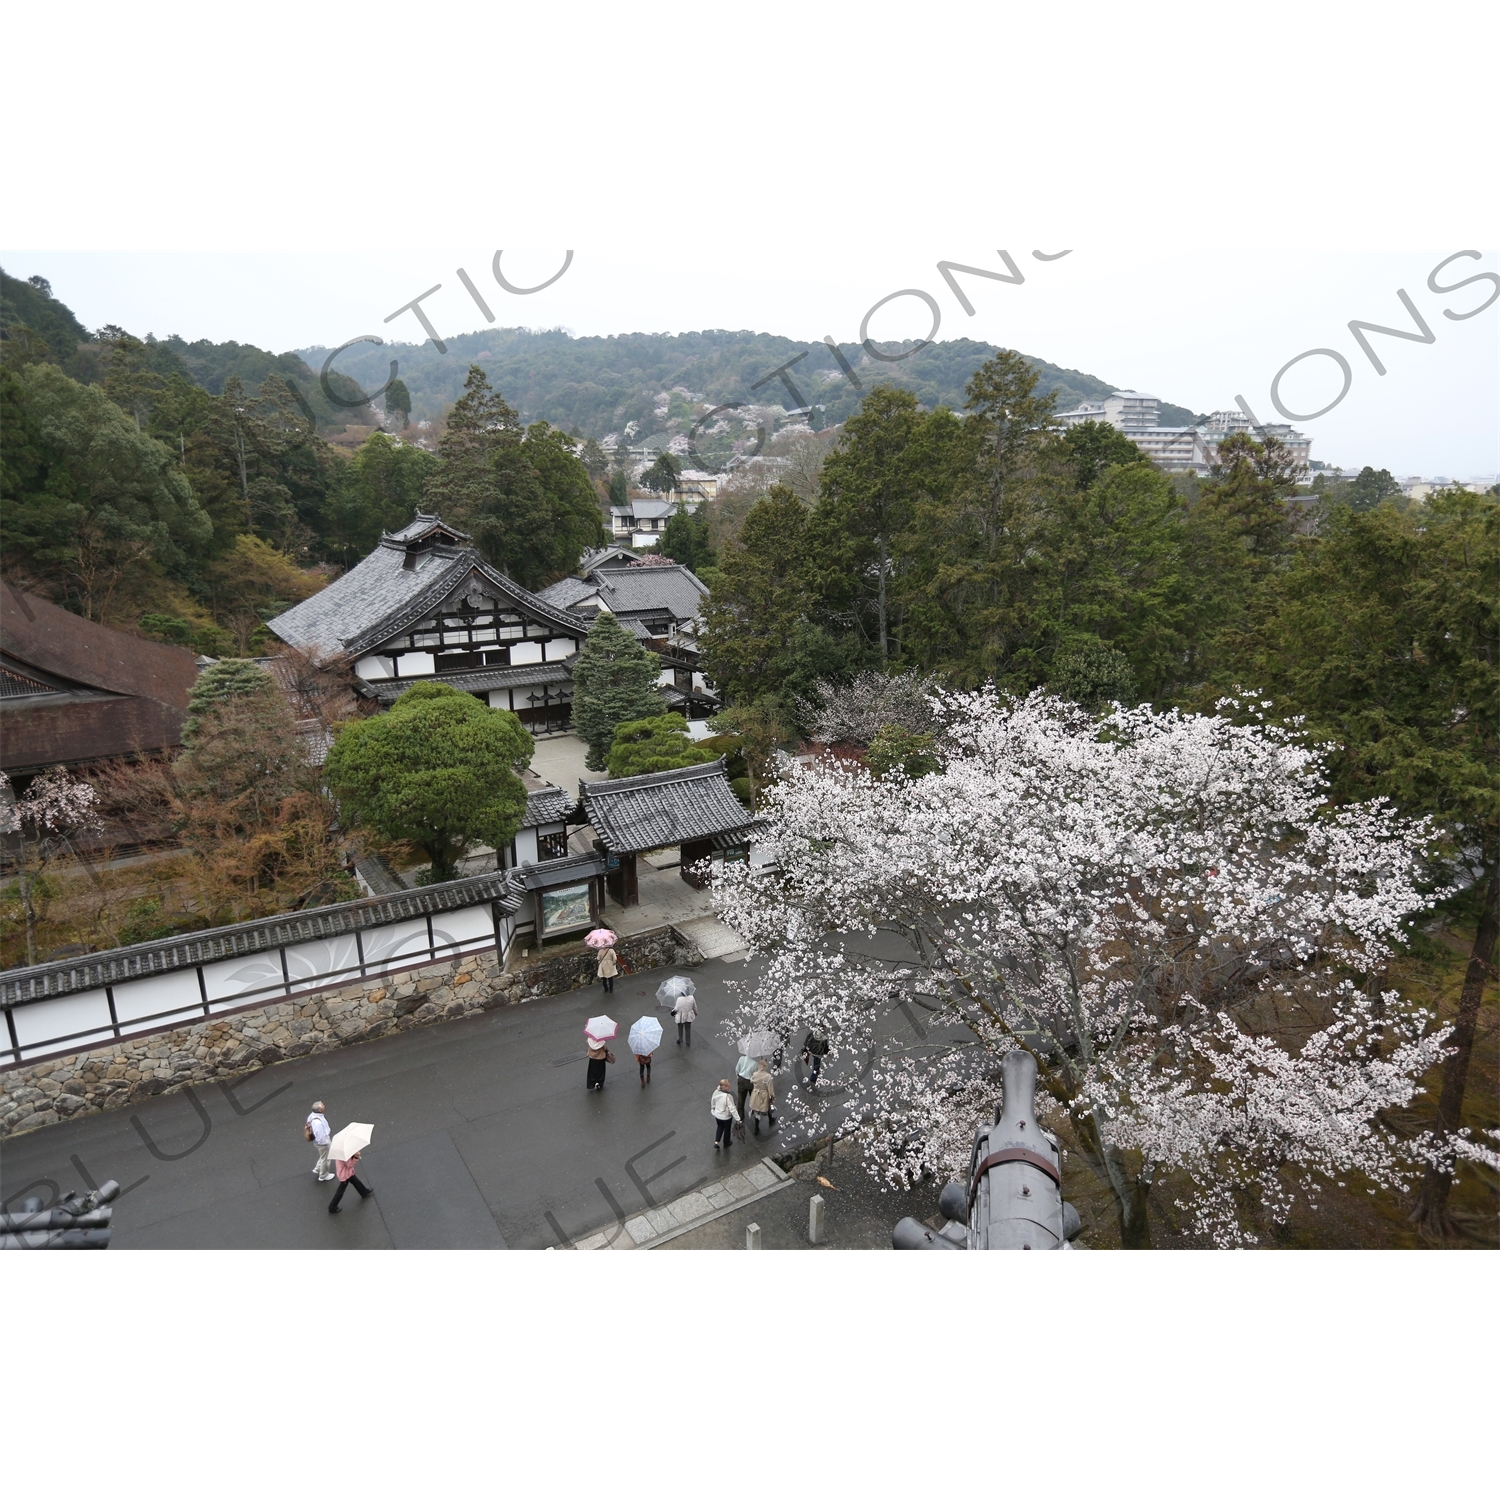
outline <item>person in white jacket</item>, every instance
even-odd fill
[[[698,1013],[695,996],[689,993],[678,997],[673,1008],[673,1015],[677,1022],[677,1044],[691,1046],[691,1026]]]
[[[306,1121],[306,1135],[317,1147],[317,1159],[313,1172],[319,1181],[332,1181],[335,1174],[329,1168],[329,1156],[331,1133],[322,1100],[314,1103]]]
[[[732,1124],[742,1120],[734,1099],[729,1079],[721,1079],[710,1100],[710,1111],[716,1122],[716,1133],[714,1147],[716,1152],[730,1144]]]

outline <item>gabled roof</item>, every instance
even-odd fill
[[[0,590],[0,703],[5,711],[0,733],[0,766],[21,772],[58,764],[71,765],[144,751],[153,752],[179,746],[188,697],[199,673],[195,656],[186,649],[148,641],[92,622],[6,583]]]
[[[664,611],[679,621],[687,621],[696,617],[709,590],[686,565],[675,564],[670,566],[612,569],[596,573],[596,581],[607,608],[617,615],[658,613]]]
[[[599,593],[598,585],[583,578],[566,577],[548,586],[539,592],[538,597],[560,609],[572,609],[584,600]]]
[[[580,636],[579,620],[505,577],[485,561],[473,547],[437,539],[441,535],[466,536],[434,518],[422,516],[397,534],[384,536],[371,554],[315,595],[268,622],[270,629],[281,639],[301,649],[326,654],[363,651],[411,628],[473,579],[499,598],[503,605]]]
[[[528,828],[567,822],[576,810],[577,803],[558,787],[549,786],[528,793],[527,807],[519,827]]]
[[[613,854],[638,853],[751,827],[746,811],[730,787],[723,757],[707,764],[615,780],[580,784],[581,808],[602,844]]]

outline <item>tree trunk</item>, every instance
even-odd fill
[[[888,644],[887,593],[888,550],[886,540],[882,535],[880,539],[880,568],[878,598],[878,610],[881,659],[883,666],[887,659]]]
[[[1132,1174],[1118,1150],[1103,1144],[1097,1123],[1091,1115],[1072,1117],[1081,1154],[1099,1179],[1108,1186],[1116,1204],[1123,1249],[1153,1249],[1147,1208],[1149,1188],[1142,1183],[1138,1174]]]
[[[1467,1079],[1484,985],[1493,973],[1494,952],[1500,927],[1500,865],[1491,869],[1486,885],[1484,901],[1465,975],[1452,1041],[1454,1050],[1446,1063],[1437,1114],[1436,1133],[1444,1141],[1460,1127]],[[1416,1208],[1411,1216],[1427,1236],[1441,1238],[1453,1233],[1446,1206],[1453,1181],[1450,1169],[1428,1168]]]
[[[25,932],[27,963],[34,966],[37,962],[37,922],[33,896],[33,887],[29,872],[21,869],[19,882],[25,922]]]

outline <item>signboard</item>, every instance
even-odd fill
[[[544,936],[564,929],[591,924],[592,918],[590,895],[591,885],[586,883],[538,892],[542,932]]]

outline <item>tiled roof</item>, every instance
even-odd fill
[[[490,592],[534,618],[577,630],[578,620],[495,571],[472,547],[438,542],[416,552],[417,567],[407,568],[409,540],[420,540],[423,531],[407,536],[419,522],[414,522],[400,533],[385,537],[365,559],[316,594],[268,622],[273,632],[288,644],[325,654],[365,649],[407,629],[432,612],[473,573],[478,574]],[[435,518],[419,518],[426,530],[434,529]]]
[[[477,693],[507,688],[541,686],[568,681],[571,675],[567,661],[526,666],[503,667],[460,673],[447,673],[434,677],[411,679],[385,679],[362,681],[361,688],[383,705],[391,704],[416,682],[436,682],[453,687],[459,691]]]
[[[599,594],[599,585],[581,578],[566,577],[550,585],[539,592],[537,597],[561,609],[572,609],[583,599]]]
[[[510,873],[528,890],[551,887],[583,880],[606,872],[606,860],[598,854],[585,853],[554,860],[547,860],[520,866]]]
[[[519,827],[528,828],[564,822],[575,812],[577,803],[559,788],[549,786],[528,794],[527,807]]]
[[[0,1002],[14,1004],[88,990],[188,968],[200,964],[370,929],[397,921],[494,901],[506,912],[515,912],[522,898],[521,888],[508,872],[492,873],[260,920],[10,971],[0,976]]]
[[[742,828],[747,823],[746,810],[731,790],[722,758],[707,764],[645,775],[584,784],[581,788],[582,808],[599,839],[613,853],[639,853]]]

